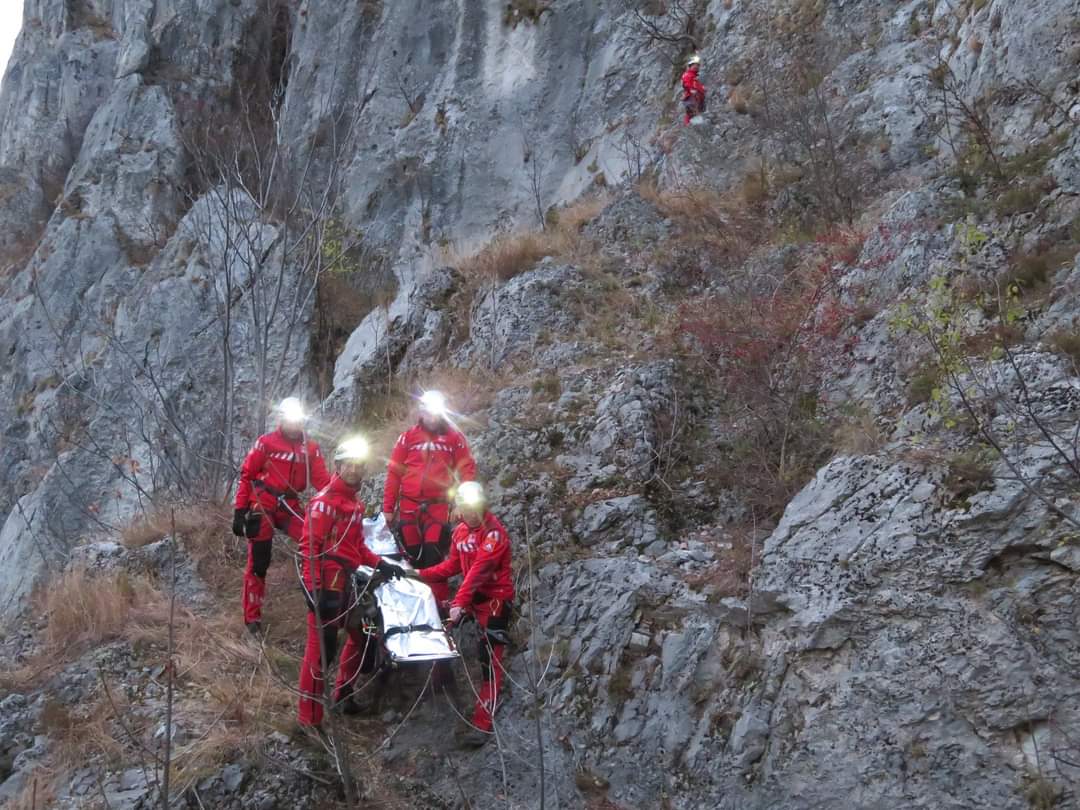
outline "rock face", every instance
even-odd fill
[[[0,610],[16,611],[41,570],[57,565],[75,538],[111,529],[132,514],[158,485],[221,488],[251,437],[232,435],[282,392],[312,390],[314,379],[301,371],[309,349],[311,296],[293,267],[269,283],[235,241],[268,247],[286,234],[232,191],[193,187],[190,126],[225,111],[230,93],[247,94],[255,71],[280,55],[287,77],[280,103],[279,137],[293,149],[316,151],[361,97],[369,100],[348,141],[351,151],[337,155],[347,190],[335,215],[361,229],[401,281],[390,319],[406,318],[421,334],[445,328],[431,320],[428,272],[437,244],[479,237],[502,223],[525,220],[581,193],[598,173],[617,178],[625,166],[607,129],[632,99],[651,98],[666,80],[654,54],[620,28],[614,8],[574,6],[511,21],[502,3],[454,4],[433,18],[422,4],[266,4],[260,1],[147,3],[106,0],[31,0],[0,96],[0,177],[7,177],[0,202],[8,269],[0,311],[0,345],[6,358],[0,415],[7,436],[0,454],[5,484],[0,500]],[[381,346],[386,310],[375,310],[346,348],[335,381],[341,403]],[[262,342],[262,314],[293,298],[285,335],[278,322]],[[147,390],[114,402],[135,380]],[[210,231],[234,223],[232,243]],[[268,229],[253,238],[245,225]]]
[[[460,756],[447,740],[448,707],[391,707],[359,727],[379,742],[364,752],[409,786],[415,807],[442,807],[464,794],[470,807],[862,808],[1074,807],[1080,802],[1080,699],[1077,316],[1080,311],[1080,171],[1077,0],[956,2],[553,2],[341,3],[252,0],[26,0],[25,23],[0,93],[0,611],[13,661],[38,644],[30,590],[66,565],[161,579],[167,563],[163,542],[128,551],[115,541],[121,526],[177,496],[220,499],[271,401],[289,391],[322,401],[317,438],[327,441],[374,414],[380,395],[440,376],[474,385],[464,423],[494,506],[514,536],[519,611],[497,744]],[[845,351],[798,410],[847,408],[863,416],[874,441],[833,453],[769,525],[739,495],[730,468],[748,456],[730,422],[759,418],[753,407],[733,416],[711,370],[687,372],[684,309],[786,279],[806,244],[858,246],[837,263],[836,308],[861,314],[844,327]],[[137,645],[115,640],[68,663],[39,688],[0,694],[0,798],[16,798],[50,755],[51,701],[76,705],[96,693],[99,668],[124,682],[133,710],[156,719],[162,690]],[[206,125],[226,140],[228,119],[268,80],[274,83],[272,143],[288,166],[319,188],[342,189],[321,221],[329,238],[305,254],[277,197],[259,194],[258,171],[245,163],[239,184],[207,172]],[[239,761],[208,768],[192,795],[207,806],[261,808],[332,800],[287,735],[268,731],[267,769]],[[558,205],[629,179],[575,236],[583,244],[479,281],[464,256],[502,231],[560,226]],[[145,806],[156,797],[132,763],[94,759],[57,790],[59,806]],[[702,51],[710,97],[707,126],[682,127],[672,99],[673,70],[693,47]],[[333,347],[324,338],[330,303],[309,268],[358,255],[345,286],[363,299]],[[209,621],[219,594],[184,555],[177,592]],[[824,214],[839,224],[809,241],[803,231]],[[293,641],[276,641],[267,663],[293,654]],[[825,328],[824,306],[799,328]]]

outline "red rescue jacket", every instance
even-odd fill
[[[299,552],[303,561],[304,580],[307,588],[318,587],[328,590],[344,590],[348,573],[339,562],[325,556],[332,555],[346,560],[352,570],[361,565],[376,567],[381,559],[364,545],[363,528],[364,506],[356,491],[335,474],[330,480],[328,485],[315,496],[308,505],[303,531],[299,544]],[[313,584],[311,577],[312,556],[314,556],[315,569],[320,575]]]
[[[453,607],[470,608],[474,602],[485,598],[509,601],[515,596],[511,566],[511,547],[509,538],[503,525],[492,513],[486,512],[481,526],[472,529],[462,521],[454,530],[449,555],[442,563],[419,571],[419,575],[424,582],[437,582],[444,581],[457,574],[462,574],[463,580],[452,602]]]
[[[698,78],[698,69],[695,65],[689,68],[682,74],[681,81],[684,92],[683,97],[684,101],[693,98],[697,98],[699,102],[703,102],[705,98],[705,88]]]
[[[434,500],[446,500],[449,488],[456,482],[475,480],[476,465],[463,434],[448,426],[442,433],[434,433],[417,424],[400,435],[392,451],[388,465],[383,502],[383,512],[392,513],[400,498],[411,501]]]
[[[260,505],[264,509],[270,510],[276,506],[279,493],[296,499],[311,484],[318,490],[329,484],[329,476],[318,445],[313,441],[307,441],[306,454],[301,439],[291,440],[278,429],[260,437],[245,459],[241,468],[235,503],[235,507],[239,509]],[[307,459],[310,459],[311,482],[307,480]]]

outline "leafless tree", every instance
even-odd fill
[[[653,167],[653,155],[647,140],[642,137],[640,130],[635,120],[628,120],[623,124],[619,138],[613,143],[613,148],[623,159],[624,166],[623,177],[633,183],[639,183]]]
[[[540,228],[546,230],[547,225],[544,201],[544,183],[547,167],[547,158],[531,133],[523,115],[520,120],[520,134],[522,142],[522,157],[526,180]]]
[[[850,223],[854,221],[859,190],[856,169],[850,155],[843,152],[844,144],[854,141],[853,122],[830,107],[823,77],[829,72],[821,62],[823,47],[788,47],[778,39],[768,43],[755,63],[754,78],[760,95],[759,124],[775,155],[784,162],[798,166],[805,172],[805,180],[800,187],[811,197],[825,219]]]
[[[916,96],[927,100],[920,103],[929,119],[939,121],[940,130],[955,161],[960,165],[966,164],[972,143],[984,158],[990,172],[996,178],[1002,178],[1002,164],[992,131],[992,124],[990,120],[988,99],[971,100],[969,82],[958,75],[947,59],[942,59],[923,76],[921,92]]]
[[[681,64],[683,58],[688,52],[698,49],[704,32],[698,31],[698,23],[703,17],[705,5],[701,0],[621,0],[623,14],[617,23],[639,40],[661,50],[673,66]]]

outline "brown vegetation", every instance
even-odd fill
[[[445,259],[467,279],[476,279],[506,281],[529,269],[539,260],[546,257],[573,257],[592,250],[582,233],[582,228],[602,211],[610,201],[609,195],[601,193],[586,197],[554,213],[548,219],[550,226],[543,230],[500,234],[475,254],[465,255],[451,251]]]
[[[859,313],[849,293],[841,290],[840,282],[860,254],[862,233],[836,227],[818,236],[811,244],[802,246],[786,267],[773,272],[728,277],[724,293],[695,298],[680,304],[672,339],[682,349],[687,363],[725,395],[719,406],[732,430],[722,449],[723,459],[712,461],[717,485],[734,490],[766,518],[777,518],[792,496],[800,490],[833,450],[837,419],[842,417],[823,394],[823,382],[849,360]]]
[[[711,540],[710,544],[717,555],[717,560],[706,567],[690,575],[687,579],[688,585],[707,592],[709,601],[717,601],[728,597],[745,598],[750,592],[750,575],[761,553],[760,537],[755,545],[752,527],[745,527],[726,532]]]
[[[696,251],[707,250],[710,258],[717,260],[722,258],[733,259],[744,257],[753,246],[766,242],[769,232],[762,218],[746,206],[747,199],[739,194],[720,192],[704,186],[660,191],[652,181],[644,181],[638,187],[640,195],[677,223],[679,230],[679,244]]]
[[[73,569],[55,579],[43,591],[42,606],[47,619],[46,640],[51,649],[70,651],[78,645],[99,644],[122,635],[138,624],[146,620],[148,609],[162,600],[162,595],[145,580],[122,572],[96,575],[83,569]]]

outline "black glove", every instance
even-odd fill
[[[376,567],[376,571],[380,574],[391,579],[397,579],[405,575],[406,572],[399,566],[385,560],[381,560]]]
[[[240,537],[245,537],[245,527],[246,519],[250,508],[238,508],[234,510],[234,515],[232,525],[232,531],[235,536]]]

